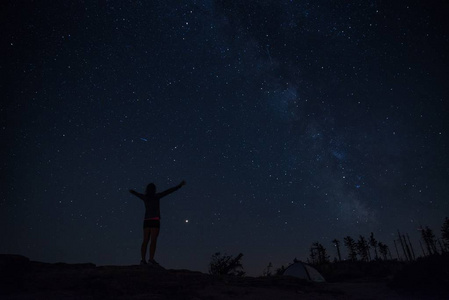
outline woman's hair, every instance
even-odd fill
[[[146,188],[146,193],[147,195],[154,194],[155,194],[156,190],[156,187],[154,183],[149,183]]]

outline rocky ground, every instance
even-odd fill
[[[167,270],[155,267],[129,266],[96,266],[92,264],[68,264],[62,263],[52,264],[30,261],[26,257],[14,255],[0,255],[0,299],[161,299],[207,299],[211,300],[228,299],[403,299],[421,299],[422,295],[415,295],[398,290],[388,288],[386,280],[358,281],[339,283],[325,283],[317,284],[295,278],[279,276],[253,278],[255,277],[218,277],[187,270]]]

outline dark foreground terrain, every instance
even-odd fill
[[[69,264],[61,263],[51,264],[31,261],[26,257],[15,255],[0,255],[0,299],[162,299],[323,299],[444,299],[441,295],[429,296],[425,292],[415,293],[399,289],[392,289],[387,286],[387,280],[378,279],[368,280],[354,280],[346,282],[323,283],[319,284],[307,282],[296,278],[277,276],[256,278],[252,277],[239,278],[235,277],[218,277],[186,270],[166,270],[161,268],[134,266],[96,266],[92,264]]]

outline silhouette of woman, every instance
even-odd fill
[[[145,206],[145,215],[143,225],[143,241],[141,247],[141,265],[146,265],[146,252],[149,241],[150,243],[150,254],[148,263],[154,265],[158,265],[154,258],[160,227],[160,200],[161,198],[170,194],[181,188],[181,187],[187,183],[183,180],[180,184],[165,191],[160,193],[156,193],[156,188],[155,184],[151,183],[147,184],[146,193],[144,194],[139,193],[133,190],[129,190],[130,193],[140,198],[144,202]]]

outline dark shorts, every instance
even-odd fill
[[[144,220],[143,227],[144,228],[160,228],[160,220]]]

